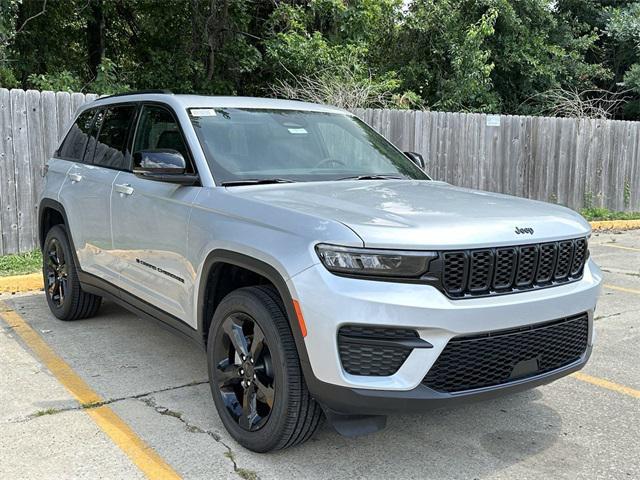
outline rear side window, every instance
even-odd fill
[[[105,112],[103,117],[98,120],[101,124],[93,157],[93,163],[100,166],[117,169],[128,169],[130,156],[128,151],[126,150],[130,127],[134,117],[136,109],[136,106],[120,106],[108,108]]]
[[[71,128],[59,149],[56,156],[67,160],[80,161],[82,160],[91,128],[95,110],[89,110],[81,114]]]
[[[134,153],[142,150],[159,150],[168,149],[177,151],[182,154],[187,164],[187,170],[193,173],[193,168],[190,163],[190,159],[186,145],[178,124],[170,111],[161,107],[147,105],[143,107],[136,132],[133,151]]]

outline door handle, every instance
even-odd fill
[[[134,188],[129,184],[116,184],[115,186],[115,190],[120,193],[124,195],[130,195],[134,192]]]
[[[68,176],[71,179],[72,183],[76,183],[81,181],[83,177],[80,174],[76,173],[69,173]]]

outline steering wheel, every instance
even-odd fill
[[[325,166],[333,165],[337,165],[345,167],[345,163],[339,160],[329,157],[328,157],[319,161],[314,167],[315,168],[321,168]]]

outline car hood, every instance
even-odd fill
[[[456,187],[443,182],[404,180],[368,180],[361,181],[313,182],[228,188],[229,192],[264,204],[276,206],[342,223],[354,231],[368,247],[422,249],[435,248],[463,248],[525,244],[582,236],[590,234],[590,226],[582,217],[570,209],[552,204],[499,194]],[[525,229],[523,233],[517,233],[515,229]]]

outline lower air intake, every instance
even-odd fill
[[[588,337],[588,318],[587,313],[543,324],[539,324],[521,328],[494,332],[478,335],[462,336],[451,339],[424,379],[423,384],[438,391],[451,393],[499,385],[518,379],[536,376],[568,365],[580,359],[587,349]]]

